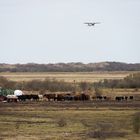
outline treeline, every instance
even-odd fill
[[[34,63],[22,64],[0,64],[0,72],[84,72],[101,71],[140,71],[140,64],[131,64],[116,62],[109,62],[95,63],[91,63],[85,64],[78,62],[80,63],[65,63],[47,64],[38,64]]]
[[[123,79],[121,80],[108,80],[106,79],[102,81],[94,83],[83,82],[77,83],[73,83],[62,81],[52,80],[48,79],[42,80],[37,80],[27,81],[19,82],[8,80],[4,77],[0,77],[0,87],[4,88],[5,89],[9,89],[13,90],[18,89],[32,91],[48,91],[55,92],[76,91],[85,91],[90,90],[94,88],[97,93],[99,88],[140,88],[140,73],[134,73],[136,74],[131,74]]]
[[[136,74],[131,74],[123,79],[121,80],[108,80],[106,79],[102,81],[94,83],[94,87],[98,87],[113,88],[140,88],[140,73],[134,73]]]
[[[75,84],[62,81],[61,81],[46,79],[42,81],[40,80],[35,80],[24,82],[26,81],[22,82],[17,82],[8,80],[4,77],[0,77],[0,87],[4,88],[5,89],[14,89],[12,90],[18,89],[32,91],[41,91],[45,90],[53,92],[62,91],[75,91],[76,86],[75,85]]]

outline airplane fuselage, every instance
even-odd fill
[[[98,22],[92,22],[94,23],[90,22],[86,22],[88,23],[84,23],[87,24],[89,26],[94,26],[96,24],[101,24]]]

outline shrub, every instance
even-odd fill
[[[127,134],[124,132],[119,132],[115,131],[111,132],[108,132],[104,131],[106,132],[100,131],[90,131],[88,134],[89,137],[92,138],[97,138],[101,140],[105,140],[107,138],[119,137],[123,137]]]
[[[119,131],[114,129],[113,124],[109,122],[104,122],[100,121],[102,122],[96,122],[95,126],[88,131],[87,136],[91,138],[96,138],[100,140],[104,140],[109,138],[118,137],[123,137],[127,134],[124,132],[119,132]]]
[[[135,112],[133,119],[133,129],[134,133],[138,134],[140,130],[140,112],[136,113]]]
[[[58,123],[59,128],[60,127],[63,127],[67,125],[66,119],[64,118],[60,118],[57,123]]]

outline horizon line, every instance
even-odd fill
[[[22,65],[27,64],[41,64],[39,65],[43,64],[47,65],[48,64],[59,64],[63,63],[64,64],[74,63],[77,64],[75,63],[89,64],[103,63],[118,63],[131,64],[140,64],[140,61],[139,63],[137,62],[130,62],[116,61],[105,61],[91,62],[86,62],[88,63],[82,62],[78,62],[80,61],[75,62],[71,61],[72,62],[53,62],[45,63],[33,62],[19,63],[9,63],[1,62],[0,64],[6,64],[15,65],[22,64],[20,65],[24,64]]]

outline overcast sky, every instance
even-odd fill
[[[80,62],[87,63],[91,62],[114,61],[124,62],[131,63],[140,63],[140,0],[0,0],[0,63],[26,63],[33,62],[37,63],[76,62]],[[84,22],[100,22],[102,23],[94,26],[95,27],[90,27],[84,24]]]

